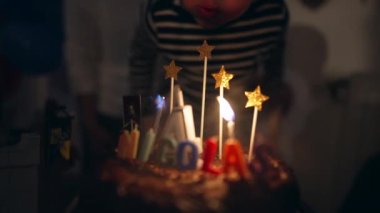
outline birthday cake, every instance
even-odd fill
[[[155,102],[159,106],[154,118],[154,124],[146,131],[142,131],[143,137],[139,138],[141,122],[137,112],[141,109],[141,100],[127,101],[127,107],[131,112],[123,118],[127,122],[119,140],[116,150],[115,158],[110,159],[104,163],[99,177],[94,179],[95,182],[87,184],[86,194],[82,196],[79,208],[81,212],[179,212],[183,213],[202,212],[264,212],[269,213],[274,212],[297,213],[300,203],[299,189],[294,175],[289,167],[280,159],[269,144],[253,145],[257,113],[262,109],[262,103],[269,98],[262,94],[259,87],[254,91],[245,93],[248,99],[246,107],[254,107],[254,114],[251,139],[247,156],[244,152],[239,140],[233,133],[233,116],[223,116],[229,122],[228,135],[226,141],[223,134],[222,112],[233,112],[229,105],[223,108],[224,103],[223,96],[219,96],[220,102],[219,138],[214,137],[202,139],[203,131],[201,124],[200,138],[196,138],[192,110],[192,106],[184,104],[181,91],[178,87],[174,88],[173,83],[180,68],[173,61],[165,68],[168,78],[172,79],[172,85],[170,99],[170,109],[165,113],[162,109],[162,98]],[[213,76],[216,80],[216,87],[228,88],[228,81],[232,79],[233,75],[226,72],[222,66],[221,71]],[[203,53],[205,57],[210,54]]]
[[[291,170],[280,160],[268,145],[260,145],[255,150],[255,158],[248,166],[250,177],[244,177],[234,173],[213,174],[202,170],[193,170],[183,171],[173,168],[164,168],[156,165],[135,160],[109,160],[104,165],[100,179],[88,187],[90,191],[86,192],[92,200],[88,201],[84,196],[80,210],[84,212],[187,212],[264,212],[268,213],[275,212],[297,212],[300,198],[297,183]]]

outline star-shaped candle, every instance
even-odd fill
[[[170,113],[171,113],[173,109],[173,105],[174,87],[174,80],[177,80],[177,76],[178,72],[182,69],[182,67],[176,66],[175,62],[176,61],[172,60],[169,65],[165,65],[164,68],[166,72],[166,76],[165,77],[166,79],[169,78],[171,79],[170,98],[170,109],[169,107]]]
[[[207,75],[207,62],[210,57],[211,59],[211,51],[216,47],[208,45],[207,41],[205,39],[203,43],[198,49],[199,54],[200,52],[200,57],[203,61],[204,59],[203,76],[203,80],[202,99],[201,117],[200,132],[200,140],[203,141],[203,137],[204,121],[205,102]]]
[[[215,88],[218,88],[219,86],[219,92],[220,92],[219,96],[222,100],[224,97],[224,88],[230,89],[229,88],[229,82],[234,76],[234,75],[227,72],[224,68],[224,66],[222,66],[219,72],[211,75],[216,79]],[[223,122],[222,109],[220,104],[219,115],[219,159],[221,159],[222,151],[223,130]]]
[[[251,133],[249,149],[248,161],[250,161],[252,160],[252,156],[254,145],[254,139],[256,128],[257,119],[258,111],[261,111],[262,109],[262,103],[267,100],[269,99],[269,97],[262,94],[261,91],[260,86],[256,86],[258,87],[253,91],[251,92],[247,92],[246,90],[245,95],[247,96],[248,100],[245,107],[247,108],[250,107],[254,107],[254,112],[253,116]]]

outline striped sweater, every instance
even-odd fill
[[[216,48],[212,51],[212,57],[208,60],[207,99],[214,99],[219,90],[214,88],[215,81],[211,74],[219,71],[223,64],[228,72],[236,75],[230,82],[230,90],[224,93],[233,97],[237,96],[245,98],[244,90],[253,90],[257,83],[265,84],[271,81],[277,81],[282,79],[282,57],[284,38],[288,21],[287,7],[282,0],[254,0],[250,7],[241,17],[226,24],[216,29],[205,29],[198,25],[193,17],[181,7],[179,1],[159,0],[150,2],[143,10],[142,24],[137,32],[132,47],[131,68],[132,85],[133,91],[141,93],[149,93],[154,80],[164,80],[164,69],[158,69],[160,78],[154,79],[154,60],[160,53],[167,61],[174,59],[177,65],[183,67],[178,76],[178,81],[183,91],[186,102],[192,104],[196,114],[200,111],[203,75],[203,62],[200,58],[197,50],[205,40]],[[163,85],[170,85],[168,81]]]

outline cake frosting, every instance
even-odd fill
[[[182,212],[186,213],[201,212],[297,212],[300,199],[298,187],[295,177],[292,171],[283,161],[279,160],[272,148],[266,145],[259,145],[255,150],[255,157],[248,166],[252,175],[248,178],[241,177],[235,173],[224,173],[216,175],[200,170],[181,171],[175,168],[169,168],[161,167],[152,163],[146,163],[136,160],[125,160],[111,159],[104,163],[100,176],[95,183],[89,185],[87,195],[82,197],[82,204],[78,206],[84,211],[99,210],[103,209],[107,212]]]

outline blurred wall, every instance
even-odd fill
[[[380,54],[380,41],[376,38],[380,38],[380,25],[378,22],[380,19],[379,11],[380,7],[380,1],[376,0],[333,0],[327,1],[317,8],[309,8],[302,4],[301,0],[293,0],[288,2],[291,15],[291,20],[290,25],[307,25],[314,28],[322,33],[326,38],[328,47],[327,60],[323,72],[325,78],[345,77],[357,73],[376,70],[380,67],[380,63],[377,56]]]

